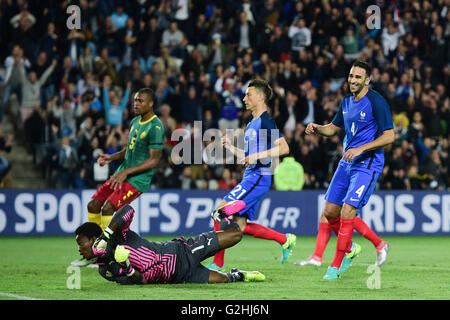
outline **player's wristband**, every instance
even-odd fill
[[[126,273],[127,277],[129,277],[133,276],[134,272],[135,274],[135,269],[134,268],[130,266],[130,268],[129,272]]]
[[[129,259],[126,259],[125,263],[124,270],[127,276],[127,277],[131,277],[135,272],[135,269],[132,267],[130,262]]]
[[[110,237],[114,232],[108,227],[107,226],[103,232],[104,235],[108,240]]]

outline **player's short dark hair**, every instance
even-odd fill
[[[155,95],[154,91],[150,88],[142,88],[137,91],[138,93],[142,93],[147,95],[150,101],[154,102],[155,100]]]
[[[369,77],[371,76],[372,68],[370,64],[366,62],[358,60],[352,64],[352,67],[358,67],[364,69],[366,72],[366,76]]]
[[[102,228],[97,224],[92,222],[85,222],[85,223],[78,227],[75,231],[75,235],[85,236],[90,239],[90,238],[94,237],[96,238],[100,236],[102,232]]]
[[[256,89],[264,94],[264,101],[267,106],[269,102],[273,95],[273,91],[269,83],[265,80],[257,79],[253,79],[255,80],[251,80],[248,86],[249,88],[251,87],[255,87]]]

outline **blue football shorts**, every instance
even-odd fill
[[[261,174],[259,172],[255,173],[252,173],[244,177],[242,181],[231,190],[223,199],[228,202],[236,200],[240,200],[246,202],[246,206],[241,212],[234,214],[237,216],[241,216],[246,217],[250,220],[254,220],[254,216],[255,212],[258,207],[259,203],[262,198],[269,190],[271,186],[272,180],[272,175],[265,174]]]
[[[349,164],[341,160],[335,173],[325,196],[325,200],[332,203],[342,206],[345,203],[359,209],[366,205],[375,188],[379,173],[375,171],[359,168],[352,168],[350,162]]]

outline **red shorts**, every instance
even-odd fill
[[[96,192],[92,197],[94,199],[98,201],[103,204],[107,199],[111,202],[115,208],[117,210],[126,204],[130,204],[134,200],[142,194],[142,192],[138,191],[133,185],[126,181],[123,182],[121,189],[117,188],[116,190],[113,190],[108,183],[111,180],[107,180]]]

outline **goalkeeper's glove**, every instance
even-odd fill
[[[106,228],[101,235],[97,238],[92,247],[93,252],[95,256],[99,257],[103,257],[106,255],[106,251],[108,240],[109,240],[112,233],[113,233],[111,229],[107,228]]]
[[[134,268],[132,267],[128,258],[129,254],[130,254],[130,250],[126,249],[124,246],[118,245],[115,250],[114,258],[121,266],[127,277],[131,277],[135,272]]]

